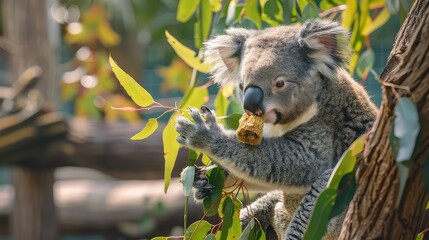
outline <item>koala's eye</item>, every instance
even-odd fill
[[[276,88],[280,88],[284,87],[285,83],[285,81],[283,80],[278,80],[278,82],[277,80],[275,84]]]
[[[273,91],[279,93],[283,91],[286,87],[286,77],[284,75],[280,75],[282,76],[277,77],[273,83],[272,82],[272,87]]]
[[[243,83],[239,83],[239,89],[242,90],[243,90],[244,86],[243,87]]]

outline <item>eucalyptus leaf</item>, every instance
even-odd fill
[[[191,224],[186,230],[185,235],[185,239],[194,240],[204,240],[211,228],[211,224],[204,220],[200,220]]]
[[[222,208],[223,218],[221,232],[222,230],[221,239],[222,240],[226,240],[229,235],[230,237],[229,231],[232,226],[233,222],[234,208],[234,204],[231,198],[230,197],[226,197],[223,202]]]
[[[204,240],[216,240],[216,235],[215,235],[212,233],[211,233],[205,237]]]
[[[386,0],[386,4],[385,2],[386,7],[391,15],[395,15],[398,14],[400,5],[400,0]]]
[[[179,0],[179,3],[177,9],[177,13],[176,17],[178,21],[183,23],[188,21],[192,16],[197,9],[200,3],[200,0]]]
[[[395,137],[399,140],[399,148],[397,153],[396,160],[398,162],[408,161],[411,157],[413,153],[416,143],[417,138],[420,131],[420,126],[418,112],[416,107],[414,103],[408,98],[399,98],[396,106],[394,112],[395,117],[394,122],[393,132]]]
[[[400,201],[402,197],[405,188],[407,177],[408,179],[409,171],[409,166],[408,166],[403,162],[397,162],[396,166],[397,166],[399,177],[399,188],[397,197],[396,206],[399,206]]]
[[[314,207],[312,215],[305,234],[303,240],[322,239],[327,229],[328,224],[337,193],[337,190],[332,188],[327,188],[322,191],[317,200]]]
[[[183,187],[184,196],[188,197],[192,191],[192,188],[195,176],[195,167],[193,166],[189,166],[185,168],[182,173],[182,178],[181,180]]]
[[[206,64],[202,63],[202,58],[196,55],[195,51],[192,50],[188,48],[181,43],[175,38],[167,31],[165,31],[165,34],[167,38],[168,43],[170,44],[180,58],[191,67],[203,73],[208,73],[210,69],[210,67]]]
[[[375,61],[375,55],[372,49],[366,49],[361,55],[358,61],[356,71],[359,77],[361,77],[366,73],[367,73],[373,68]]]
[[[133,78],[120,68],[116,63],[110,55],[109,58],[109,62],[113,72],[127,93],[133,100],[136,104],[142,107],[145,107],[150,105],[154,103],[154,100],[150,93],[136,82]]]
[[[252,219],[243,231],[239,238],[239,240],[265,240],[265,234],[263,230],[261,228],[258,223],[256,223],[255,219]]]
[[[150,118],[144,128],[138,133],[131,137],[131,140],[142,140],[148,137],[154,133],[158,127],[158,123],[157,119],[153,118]]]
[[[218,211],[219,205],[221,198],[222,194],[222,190],[224,186],[225,176],[224,172],[221,168],[217,167],[215,167],[207,172],[207,178],[208,176],[209,183],[215,187],[212,191],[212,194],[208,197],[203,200],[203,206],[204,212],[208,215],[206,216],[211,216],[215,215]]]
[[[353,197],[355,193],[356,189],[356,179],[354,173],[347,173],[347,174],[343,176],[337,190],[338,194],[335,201],[332,211],[330,215],[330,219],[340,214],[346,209]]]
[[[167,192],[169,185],[171,181],[171,176],[174,165],[179,151],[180,145],[175,139],[180,135],[176,131],[174,127],[178,114],[173,114],[167,124],[163,131],[162,137],[164,149],[165,168],[164,173],[164,191]]]

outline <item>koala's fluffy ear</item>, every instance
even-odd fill
[[[337,67],[348,68],[348,64],[351,54],[349,44],[349,33],[336,22],[333,22],[325,20],[309,20],[304,23],[299,32],[298,40],[300,45],[305,48],[307,54],[314,62],[318,70],[327,77],[331,77],[335,75],[334,71]]]
[[[220,35],[204,43],[205,46],[203,54],[204,58],[204,62],[212,66],[211,73],[215,82],[222,85],[233,82],[237,81],[238,77],[238,71],[240,63],[241,53],[244,43],[253,30],[249,30],[240,28],[232,28],[227,30],[225,35]]]

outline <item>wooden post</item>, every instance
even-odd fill
[[[55,94],[57,85],[54,76],[54,65],[55,59],[54,48],[49,38],[48,19],[49,10],[45,0],[3,0],[5,36],[14,47],[5,51],[9,53],[8,58],[9,81],[12,83],[27,68],[34,65],[38,65],[42,71],[42,76],[36,88],[41,92],[43,97],[48,103],[56,103]],[[14,240],[48,240],[57,238],[57,228],[56,213],[53,195],[53,169],[45,169],[15,168],[13,171],[13,183],[15,187],[15,200],[12,213],[11,236]],[[43,151],[39,151],[38,155],[44,155]]]

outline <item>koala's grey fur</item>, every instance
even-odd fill
[[[288,26],[275,27],[262,30],[228,29],[225,35],[218,36],[205,43],[204,57],[206,62],[212,65],[213,80],[222,85],[235,84],[240,99],[247,86],[257,86],[263,90],[265,112],[275,113],[274,118],[264,124],[264,137],[261,144],[256,146],[245,145],[237,140],[235,131],[225,129],[216,122],[216,117],[209,111],[203,112],[204,120],[196,109],[190,110],[195,123],[181,116],[177,120],[176,129],[179,133],[178,142],[187,147],[206,154],[229,172],[235,178],[244,179],[246,183],[261,191],[271,192],[257,200],[251,205],[252,211],[243,209],[241,213],[242,223],[246,225],[251,211],[264,226],[272,225],[280,238],[301,239],[305,231],[316,199],[327,183],[330,173],[342,154],[355,139],[370,129],[376,116],[377,109],[371,102],[365,90],[350,77],[347,70],[347,64],[350,56],[348,33],[335,22],[314,20],[305,22],[302,27]],[[284,81],[285,85],[281,88],[276,87],[276,81]]]

